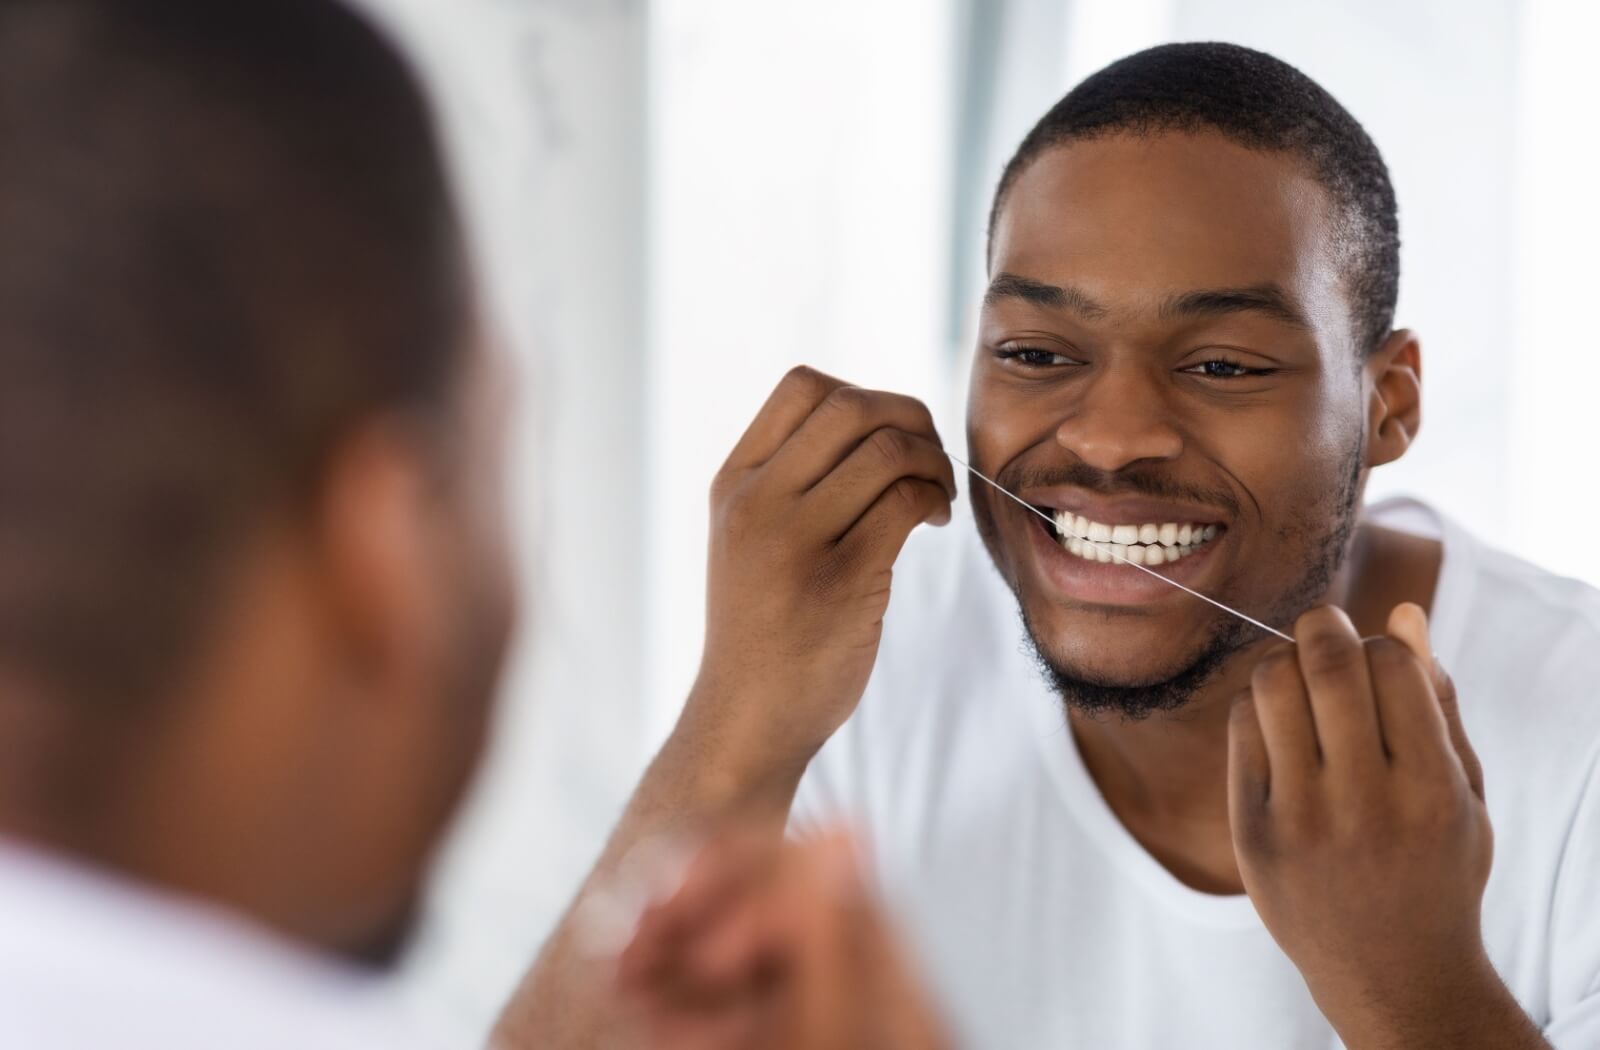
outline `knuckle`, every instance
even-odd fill
[[[921,483],[909,478],[901,478],[894,483],[889,490],[892,498],[906,511],[920,514],[924,509],[924,489]]]
[[[1364,657],[1360,645],[1334,630],[1316,628],[1301,634],[1297,633],[1300,665],[1310,674],[1337,674],[1353,670]]]
[[[1251,675],[1252,689],[1258,692],[1271,693],[1295,681],[1300,673],[1298,662],[1293,649],[1285,643],[1272,649],[1258,662]]]
[[[908,464],[912,454],[909,437],[902,431],[891,428],[880,428],[872,433],[867,440],[873,452],[883,465],[893,470],[897,470]]]
[[[828,392],[822,402],[823,406],[828,412],[849,420],[855,420],[864,416],[870,404],[868,392],[859,387],[850,385],[838,385]]]
[[[793,366],[785,375],[779,385],[793,390],[797,393],[813,395],[820,398],[828,392],[829,381],[821,372],[807,365]]]
[[[1409,649],[1397,640],[1387,637],[1368,639],[1365,643],[1368,661],[1374,671],[1392,674],[1407,671],[1417,664],[1415,658]]]
[[[936,432],[935,424],[931,412],[923,402],[915,398],[903,395],[893,395],[896,402],[904,407],[909,418],[913,419],[917,428],[932,434]]]

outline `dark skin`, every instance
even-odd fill
[[[1093,474],[1096,500],[1179,495],[1183,517],[1124,515],[1093,520],[1217,522],[1222,529],[1209,554],[1190,566],[1190,586],[1294,633],[1294,647],[1252,635],[1180,709],[1139,721],[1071,716],[1076,743],[1109,804],[1139,841],[1185,883],[1215,893],[1247,892],[1323,1012],[1352,1050],[1449,1047],[1517,1050],[1547,1046],[1487,962],[1478,923],[1491,846],[1481,782],[1445,677],[1434,669],[1424,620],[1440,567],[1438,544],[1352,523],[1368,470],[1401,457],[1420,427],[1420,343],[1400,330],[1369,351],[1359,345],[1326,194],[1290,157],[1249,151],[1217,135],[1110,136],[1046,151],[1015,182],[997,220],[968,413],[970,461],[990,477],[1033,479],[1028,503],[1081,495],[1048,474]],[[875,658],[896,556],[911,527],[947,521],[953,490],[939,437],[922,405],[799,369],[783,379],[713,486],[707,639],[700,675],[679,723],[640,786],[589,885],[604,885],[634,842],[733,814],[779,834],[804,767],[859,702]],[[1224,615],[1161,583],[1078,592],[1034,514],[977,486],[973,506],[997,566],[1016,591],[1041,649],[1055,664],[1102,683],[1143,686],[1177,676],[1219,637]],[[573,1045],[602,1045],[618,1024],[585,988],[572,918],[551,941],[503,1035],[549,1026]]]
[[[322,952],[363,963],[388,964],[411,928],[429,860],[474,771],[485,740],[494,685],[511,622],[510,572],[502,506],[503,361],[475,350],[469,370],[452,392],[442,427],[423,426],[402,412],[374,412],[328,450],[313,492],[302,506],[265,509],[238,541],[199,638],[166,694],[132,710],[127,723],[99,710],[81,711],[20,676],[0,671],[0,737],[32,741],[28,763],[0,763],[0,831],[152,885],[226,908]]]
[[[1323,538],[1296,519],[1337,487],[1358,447],[1360,475],[1403,454],[1420,426],[1420,345],[1409,332],[1395,332],[1369,356],[1358,354],[1331,234],[1336,217],[1322,191],[1291,157],[1249,151],[1215,135],[1168,135],[1080,142],[1045,153],[1018,180],[998,222],[968,414],[973,463],[992,476],[1074,460],[1112,476],[1154,472],[1173,489],[1211,494],[1226,531],[1191,586],[1259,616],[1282,611]],[[1133,835],[1182,881],[1212,893],[1247,893],[1349,1047],[1545,1047],[1486,959],[1477,920],[1492,847],[1478,766],[1455,713],[1453,688],[1431,660],[1425,620],[1442,557],[1437,544],[1366,526],[1357,532],[1340,570],[1293,625],[1295,644],[1258,642],[1239,651],[1176,713],[1135,721],[1070,714],[1075,738],[1101,793]],[[1043,572],[1027,513],[986,494],[990,551],[1022,601],[1042,652],[1087,677],[1135,684],[1167,677],[1201,652],[1216,618],[1179,592],[1127,606],[1085,602]]]
[[[1109,473],[1152,467],[1176,485],[1223,494],[1237,508],[1205,574],[1188,585],[1260,617],[1316,551],[1295,527],[1298,508],[1339,487],[1354,436],[1366,432],[1365,470],[1402,456],[1420,425],[1420,347],[1411,333],[1398,332],[1360,368],[1346,295],[1325,246],[1331,221],[1324,191],[1288,158],[1247,151],[1217,135],[1119,137],[1052,150],[1027,169],[1014,188],[994,230],[992,285],[982,313],[969,408],[969,441],[976,465],[992,476],[1021,468],[1045,469],[1075,460]],[[1247,681],[1260,648],[1240,654],[1175,717],[1132,723],[1072,717],[1079,747],[1113,809],[1147,848],[1187,883],[1212,892],[1242,892],[1227,834],[1224,764],[1228,701]],[[995,506],[992,552],[1025,605],[1046,652],[1074,669],[1129,682],[1158,678],[1192,660],[1220,617],[1179,592],[1130,608],[1102,607],[1061,595],[1035,570],[1021,510]],[[1322,601],[1350,610],[1363,634],[1381,634],[1390,609],[1404,600],[1429,606],[1439,560],[1438,544],[1367,528]],[[1173,310],[1182,298],[1243,289],[1254,291],[1233,301],[1214,294],[1211,309]],[[1060,289],[1056,304],[1037,289]]]

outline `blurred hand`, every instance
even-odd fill
[[[720,470],[712,487],[707,630],[702,666],[681,725],[714,746],[720,763],[780,771],[794,779],[857,705],[875,661],[894,563],[910,532],[920,523],[946,524],[957,491],[953,471],[926,407],[910,397],[862,389],[803,367],[785,376]]]
[[[1235,848],[1245,886],[1268,929],[1301,972],[1319,1006],[1350,1046],[1432,1046],[1445,1019],[1461,1015],[1460,1004],[1505,995],[1480,939],[1480,907],[1493,853],[1480,766],[1462,730],[1453,685],[1431,656],[1423,611],[1407,604],[1394,610],[1386,637],[1361,640],[1343,612],[1329,606],[1308,612],[1295,624],[1295,643],[1270,650],[1254,670],[1250,695],[1235,702],[1230,730],[1230,807]]]
[[[946,1043],[920,989],[903,964],[900,951],[864,885],[849,837],[838,834],[802,844],[783,842],[770,835],[743,834],[720,838],[698,855],[677,893],[647,910],[620,962],[619,977],[626,997],[642,1012],[653,1050],[942,1050]]]

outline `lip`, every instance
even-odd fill
[[[1227,525],[1225,516],[1214,508],[1141,497],[1098,497],[1076,489],[1060,487],[1032,489],[1018,493],[1019,498],[1037,507],[1067,512],[1109,525],[1156,523]]]
[[[1226,542],[1229,534],[1225,531],[1178,562],[1144,570],[1122,563],[1089,561],[1070,553],[1061,546],[1044,520],[1034,514],[1026,514],[1035,568],[1046,585],[1071,602],[1083,605],[1126,607],[1143,607],[1185,599],[1183,592],[1154,577],[1150,573],[1204,591],[1202,577],[1215,562],[1216,549]],[[1199,522],[1204,518],[1178,518],[1182,521]]]

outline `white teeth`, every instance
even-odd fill
[[[1096,563],[1123,561],[1138,565],[1153,566],[1174,563],[1190,555],[1201,545],[1215,538],[1222,531],[1219,525],[1163,523],[1113,525],[1089,520],[1084,516],[1062,511],[1055,514],[1054,520],[1062,547],[1071,554]]]

